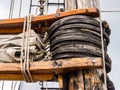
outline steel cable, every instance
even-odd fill
[[[11,0],[10,9],[9,16],[9,18],[10,20],[13,16],[14,6],[14,0]]]
[[[22,0],[20,0],[20,4],[19,11],[19,19],[21,17],[21,13],[22,5]]]
[[[99,20],[100,18],[100,26],[101,34],[101,38],[102,50],[102,55],[103,63],[103,67],[104,79],[104,83],[105,87],[104,85],[104,90],[107,90],[107,82],[106,75],[107,77],[106,71],[105,58],[104,51],[105,53],[104,49],[104,45],[103,38],[104,40],[103,36],[102,23],[101,13],[100,0],[99,1],[99,5],[100,15]]]

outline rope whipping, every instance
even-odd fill
[[[105,60],[105,56],[104,52],[105,54],[104,45],[104,41],[102,40],[104,40],[103,36],[103,32],[102,21],[101,13],[100,0],[99,1],[99,7],[100,15],[99,13],[100,17],[99,18],[100,22],[100,26],[101,34],[101,38],[102,50],[102,54],[103,66],[104,79],[104,86],[105,84],[104,90],[107,90],[107,84],[106,73],[106,69]]]

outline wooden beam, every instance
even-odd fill
[[[51,14],[38,16],[34,16],[32,23],[32,25],[35,24],[41,23],[42,22],[46,22],[49,26],[49,21],[54,21],[59,19],[62,18],[72,15],[80,14],[83,15],[88,15],[94,17],[98,17],[99,15],[99,13],[97,9],[95,8],[91,8],[87,9],[80,9],[74,10],[63,12],[58,12],[55,14]],[[8,19],[0,20],[0,28],[7,27],[18,27],[16,28],[21,27],[23,27],[24,18],[16,18],[12,19]]]
[[[69,83],[69,89],[67,90],[104,90],[104,84],[102,80],[101,81],[102,69],[98,69],[94,68],[96,69],[89,69],[85,70],[85,69],[78,71],[73,72],[68,75],[69,79],[68,85]]]
[[[23,28],[19,27],[21,28],[14,27],[10,28],[9,27],[5,28],[0,28],[0,34],[18,34],[23,32]],[[42,27],[40,28],[36,27],[38,28],[35,27],[33,28],[32,28],[36,33],[40,33],[41,31],[45,31],[49,30],[49,27]]]
[[[0,75],[0,80],[13,80],[17,81],[15,80],[19,81],[23,80],[22,81],[24,80],[21,72],[21,75],[20,73],[16,74],[18,73],[14,74],[10,73],[7,74],[7,73],[2,74],[1,72]],[[32,74],[33,81],[36,81],[34,82],[38,81],[42,81],[53,80],[54,78],[54,74],[50,73],[48,74]]]
[[[67,73],[73,71],[80,70],[84,68],[85,69],[90,68],[88,69],[93,69],[93,63],[92,59],[93,60],[95,61],[94,66],[96,68],[102,68],[102,59],[100,58],[93,58],[87,57],[89,58],[74,58],[70,59],[58,60],[56,62],[52,61],[44,61],[30,62],[30,71],[35,81],[38,80],[42,80],[43,78],[43,80],[47,79],[48,80],[52,79],[53,75],[56,74],[60,74]],[[20,63],[0,63],[0,79],[3,80],[23,80],[21,73],[21,67]],[[39,77],[40,75],[41,77],[41,78]]]

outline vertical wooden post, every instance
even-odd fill
[[[63,82],[66,82],[64,83],[63,84],[63,90],[104,90],[104,88],[102,87],[104,87],[103,83],[101,79],[102,70],[100,69],[94,69],[90,70],[82,69],[84,70],[72,72],[68,74],[65,74],[63,77]],[[97,0],[65,0],[65,9],[66,11],[75,9],[88,8],[97,7],[98,5],[98,4]]]
[[[65,11],[74,10],[76,9],[76,2],[77,4],[76,0],[65,0]]]
[[[65,11],[73,10],[76,9],[89,8],[97,8],[98,9],[99,8],[98,1],[99,0],[65,0]]]

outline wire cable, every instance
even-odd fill
[[[30,5],[29,10],[29,14],[31,14],[32,4],[32,0],[30,0]]]
[[[19,11],[19,19],[21,16],[21,12],[22,4],[22,0],[20,0],[20,4]]]
[[[105,58],[104,51],[105,53],[104,48],[104,40],[103,42],[104,38],[103,40],[103,34],[102,23],[101,10],[100,4],[100,0],[99,1],[99,5],[100,17],[99,16],[100,24],[101,35],[101,39],[102,49],[102,55],[103,63],[103,67],[104,79],[104,83],[105,87],[104,85],[104,90],[107,90],[107,82],[106,75],[106,71]]]
[[[117,12],[115,13],[120,12],[120,10],[103,10],[100,12],[104,13],[102,12],[110,12],[108,13],[113,12]]]
[[[4,90],[4,80],[2,83],[2,90]]]
[[[10,9],[9,16],[9,18],[10,20],[13,16],[14,6],[14,0],[11,0]]]

